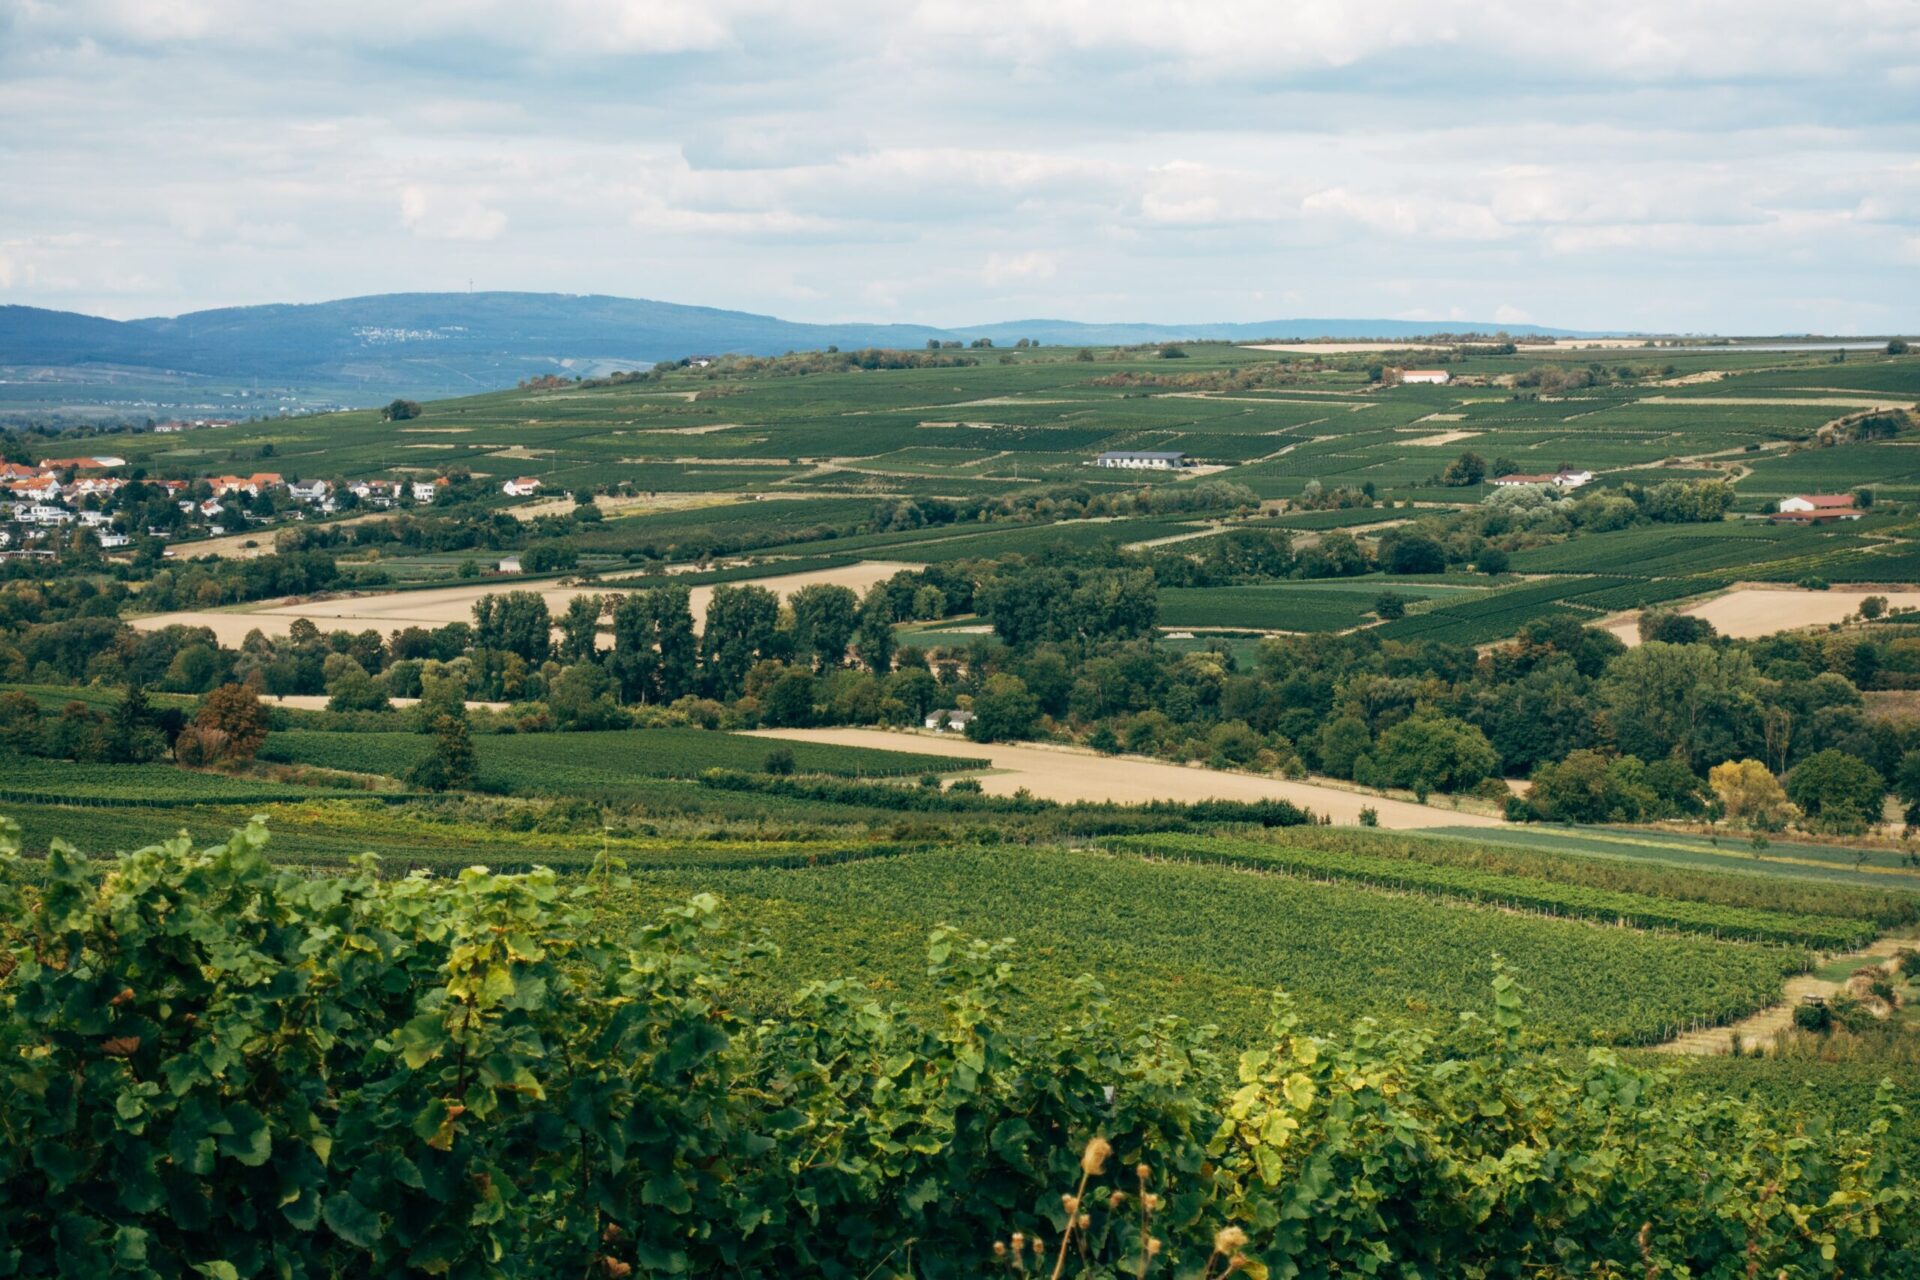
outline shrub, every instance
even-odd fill
[[[1831,1031],[1833,1023],[1832,1011],[1824,1001],[1818,1002],[1803,1002],[1795,1006],[1793,1014],[1794,1025],[1801,1030],[1818,1034],[1825,1034]]]

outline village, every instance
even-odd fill
[[[127,460],[116,455],[52,458],[34,464],[0,462],[0,560],[30,556],[51,557],[63,551],[96,548],[102,552],[127,550],[138,533],[162,542],[226,535],[248,527],[360,509],[379,511],[430,505],[456,482],[448,476],[401,479],[368,478],[337,483],[324,479],[291,479],[275,471],[192,479],[148,479],[136,471],[133,478],[111,473],[127,468]],[[532,497],[543,488],[538,476],[505,479],[499,490],[510,497]],[[182,554],[192,554],[190,541]]]

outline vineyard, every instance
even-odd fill
[[[1156,835],[1114,838],[1106,846],[1118,851],[1169,860],[1221,864],[1327,881],[1346,881],[1545,914],[1583,918],[1635,928],[1661,930],[1835,951],[1858,947],[1876,936],[1879,929],[1870,921],[1668,899],[1588,886],[1552,882],[1468,868],[1331,851],[1293,848],[1278,843],[1199,836]]]
[[[820,955],[777,956],[741,933],[713,897],[676,898],[653,876],[638,893],[608,868],[568,884],[547,872],[391,880],[278,872],[257,825],[206,851],[182,841],[120,859],[107,894],[80,853],[28,863],[0,827],[0,944],[18,961],[0,972],[0,1254],[15,1275],[102,1275],[101,1267],[158,1275],[809,1275],[861,1280],[913,1252],[923,1280],[966,1280],[1027,1240],[1084,1220],[1093,1241],[1139,1229],[1142,1275],[1157,1255],[1173,1275],[1199,1275],[1231,1251],[1235,1272],[1334,1276],[1400,1269],[1498,1274],[1537,1252],[1560,1274],[1900,1275],[1920,1240],[1901,1090],[1889,1081],[1829,1126],[1768,1075],[1762,1099],[1635,1067],[1606,1049],[1566,1054],[1535,1035],[1577,937],[1610,931],[1482,913],[1492,925],[1545,925],[1563,945],[1452,971],[1454,940],[1424,916],[1425,937],[1388,936],[1375,960],[1438,973],[1425,991],[1467,998],[1428,1010],[1441,1033],[1327,1020],[1324,995],[1261,996],[1241,1053],[1223,1055],[1208,1034],[1170,1018],[1171,1001],[1135,1013],[1111,1006],[1099,985],[1054,977],[1099,968],[1137,928],[1074,934],[1067,950],[1019,955],[951,929],[915,930],[906,1001],[856,980],[802,985]],[[1035,863],[989,907],[1014,927],[1056,904],[1084,913],[1095,854]],[[1608,977],[1642,984],[1656,1011],[1686,981],[1719,985],[1690,947],[1764,958],[1764,950],[1642,940]],[[1318,944],[1357,988],[1382,970],[1338,938],[1343,891],[1311,886],[1330,919],[1297,918],[1286,961]],[[1269,954],[1258,920],[1211,911],[1193,917],[1217,964]],[[802,872],[716,872],[817,883],[924,863],[915,856]],[[1033,975],[1063,993],[1057,1020],[1019,1026]],[[1227,903],[1240,873],[1193,868],[1204,894],[1170,906]],[[757,924],[792,927],[792,899],[754,912]],[[1551,1152],[1563,1169],[1510,1159],[1515,1151]],[[933,865],[919,887],[935,889],[955,868]],[[849,918],[836,960],[860,950]],[[1164,870],[1122,858],[1129,874]]]
[[[751,908],[781,943],[789,971],[818,976],[853,970],[884,974],[908,1001],[932,999],[914,976],[914,954],[927,930],[942,922],[1014,940],[1033,965],[1031,1017],[1043,1021],[1063,1008],[1081,971],[1103,974],[1127,1011],[1175,1013],[1191,1021],[1216,1023],[1242,1043],[1259,1027],[1264,990],[1284,984],[1315,1019],[1341,1020],[1364,1013],[1396,1022],[1424,1023],[1445,1011],[1481,1005],[1488,956],[1500,952],[1541,992],[1541,1029],[1564,1042],[1648,1043],[1665,1039],[1679,1028],[1722,1023],[1775,1000],[1784,974],[1805,967],[1804,951],[1612,929],[1336,884],[1084,852],[989,848],[932,850],[902,858],[837,865],[801,873],[766,871],[652,875],[636,885],[637,902],[652,905],[701,888]]]
[[[694,778],[710,769],[760,770],[775,747],[762,739],[697,729],[662,728],[591,733],[483,735],[475,739],[480,789],[510,794],[605,795],[617,793],[647,779]],[[293,730],[273,734],[261,754],[262,759],[400,778],[432,750],[429,736],[403,733],[359,733]],[[789,744],[796,772],[881,778],[959,771],[982,767],[977,758],[804,743]]]

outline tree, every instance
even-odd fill
[[[877,676],[886,676],[891,670],[895,639],[893,630],[894,616],[892,595],[883,583],[874,583],[862,600],[854,649],[860,660]]]
[[[794,615],[794,645],[796,657],[812,657],[818,669],[827,670],[841,666],[860,620],[859,599],[850,588],[832,584],[811,584],[794,592],[790,600]]]
[[[267,711],[246,685],[222,685],[200,702],[200,714],[194,717],[194,727],[209,735],[220,735],[219,758],[226,760],[250,760],[267,739]]]
[[[405,780],[410,786],[429,791],[442,791],[471,788],[475,783],[477,767],[476,756],[467,722],[464,717],[442,716],[433,723],[434,745],[429,754],[408,771]]]
[[[1895,772],[1893,788],[1896,795],[1905,807],[1905,819],[1908,826],[1920,826],[1920,750],[1909,750],[1902,755]]]
[[[1642,613],[1638,623],[1639,636],[1643,642],[1654,641],[1671,644],[1694,644],[1710,642],[1718,636],[1711,622],[1703,618],[1661,610],[1650,609]]]
[[[112,763],[137,763],[154,760],[162,754],[166,744],[159,729],[144,687],[136,683],[129,686],[126,694],[113,712],[108,733],[106,757]]]
[[[410,400],[397,398],[383,408],[383,419],[390,421],[403,421],[418,418],[422,412],[422,406],[418,403]]]
[[[1375,599],[1373,610],[1381,620],[1390,621],[1404,617],[1406,610],[1406,604],[1403,598],[1391,593],[1383,593]]]
[[[1696,770],[1706,759],[1722,759],[1751,753],[1761,747],[1762,685],[1747,652],[1695,644],[1672,644],[1654,640],[1622,654],[1609,664],[1596,692],[1608,716],[1619,751],[1644,759],[1662,759],[1676,752]]]
[[[1903,355],[1909,352],[1909,343],[1905,338],[1895,337],[1888,341],[1885,347],[1885,354],[1892,355]]]
[[[779,599],[763,586],[716,586],[707,608],[706,623],[701,645],[701,658],[710,692],[717,698],[730,699],[738,696],[755,661],[769,653],[775,641],[779,612]]]
[[[805,727],[813,722],[815,713],[816,681],[812,674],[804,670],[789,670],[765,690],[761,700],[764,718],[767,724],[779,727]]]
[[[1510,564],[1509,554],[1499,547],[1487,546],[1478,553],[1475,560],[1475,566],[1482,574],[1495,575],[1506,573]]]
[[[973,741],[990,742],[1031,738],[1035,732],[1040,712],[1037,701],[1018,677],[1009,675],[995,675],[988,678],[985,688],[974,700],[974,718],[966,725],[966,736]]]
[[[1498,756],[1479,728],[1437,712],[1421,712],[1382,732],[1372,755],[1385,785],[1404,787],[1418,792],[1466,790],[1497,772]]]
[[[1446,466],[1442,474],[1442,483],[1449,487],[1467,487],[1482,483],[1487,475],[1487,462],[1475,452],[1467,451]]]
[[[1804,760],[1789,775],[1786,786],[1787,795],[1812,823],[1826,830],[1848,833],[1859,832],[1879,823],[1886,786],[1879,772],[1849,752],[1828,748]]]
[[[537,666],[546,660],[550,652],[552,623],[545,601],[537,592],[514,591],[502,595],[488,594],[473,605],[475,648],[503,651],[516,655],[530,666]]]
[[[1709,772],[1709,785],[1719,803],[1726,821],[1764,831],[1776,831],[1784,827],[1793,814],[1791,802],[1776,778],[1761,761],[1752,758],[1718,764]]]
[[[1367,752],[1372,744],[1372,738],[1365,721],[1356,716],[1345,715],[1326,723],[1319,733],[1318,750],[1321,768],[1326,773],[1339,778],[1351,778],[1357,758]]]
[[[605,604],[604,598],[596,594],[573,597],[558,623],[561,634],[559,649],[561,658],[570,663],[597,662],[599,657],[597,645],[599,623]]]
[[[1880,618],[1886,614],[1889,602],[1886,596],[1875,595],[1866,597],[1862,600],[1859,610],[1860,616],[1864,619],[1870,621]]]
[[[1420,533],[1404,533],[1397,536],[1391,534],[1382,541],[1382,567],[1386,573],[1401,575],[1438,573],[1446,569],[1446,556],[1443,547],[1432,538]]]
[[[553,681],[546,700],[557,727],[565,731],[590,731],[624,727],[631,722],[614,701],[612,678],[605,668],[588,661],[568,667]]]
[[[329,698],[328,709],[335,711],[379,711],[389,709],[388,695],[355,659],[345,654],[332,654],[324,661],[325,691]]]

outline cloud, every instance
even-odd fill
[[[7,299],[121,314],[462,284],[655,296],[821,319],[985,320],[1012,306],[1081,317],[1265,320],[1292,314],[1522,315],[1579,328],[1805,329],[1808,316],[1918,328],[1920,303],[1898,269],[1920,260],[1919,5],[1861,0],[1812,21],[1784,0],[1375,0],[1047,0],[990,10],[958,0],[845,0],[805,9],[768,0],[438,0],[255,4],[247,0],[0,0],[0,152],[34,181],[0,184],[0,241]]]
[[[400,198],[401,222],[414,234],[425,239],[459,241],[491,241],[499,238],[507,229],[508,219],[503,212],[489,207],[466,195],[433,190],[417,185],[410,185],[403,189]]]
[[[990,285],[1023,284],[1051,279],[1057,273],[1058,263],[1055,254],[1038,251],[1030,251],[1016,254],[996,252],[989,254],[981,271],[981,278]]]

